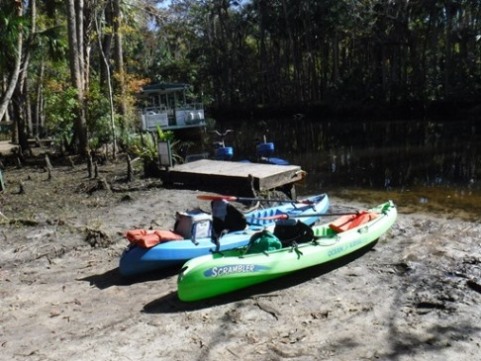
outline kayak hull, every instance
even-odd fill
[[[315,237],[314,241],[297,245],[297,247],[289,247],[263,253],[247,254],[245,249],[231,250],[222,254],[213,254],[195,258],[185,263],[178,277],[178,298],[183,301],[195,301],[216,296],[264,282],[310,267],[323,264],[348,255],[374,242],[391,228],[397,218],[397,210],[392,202],[388,202],[370,210],[379,214],[375,219],[352,229],[337,234],[326,224],[313,227]]]
[[[210,238],[197,238],[195,245],[190,239],[184,240],[170,241],[158,244],[151,248],[144,248],[137,245],[131,245],[125,249],[120,258],[119,265],[119,271],[122,276],[134,276],[179,264],[180,265],[190,259],[212,253],[215,247]],[[275,207],[261,209],[250,212],[245,215],[247,221],[249,225],[245,230],[232,232],[227,234],[220,239],[220,251],[245,246],[253,234],[267,227],[273,227],[275,219],[260,219],[263,217],[271,217],[280,214],[288,213],[290,218],[302,215],[301,221],[306,224],[311,225],[320,219],[320,213],[325,213],[329,207],[329,198],[325,193],[307,198],[313,204],[297,203],[285,203]]]

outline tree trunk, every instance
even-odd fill
[[[103,89],[107,89],[107,75],[109,71],[108,66],[110,65],[104,62],[104,58],[110,59],[111,53],[112,37],[112,32],[108,31],[103,33],[101,41],[100,62],[99,61],[100,69],[100,85]],[[104,12],[105,26],[109,28],[113,28],[113,17],[112,2],[107,2]]]
[[[69,45],[69,56],[72,86],[76,88],[78,101],[77,116],[75,120],[73,142],[77,152],[83,156],[88,156],[88,146],[87,129],[85,109],[84,98],[84,68],[83,68],[85,52],[83,50],[83,0],[66,0],[67,10],[68,31]]]
[[[27,151],[29,147],[28,142],[29,131],[31,128],[31,113],[30,102],[28,96],[27,88],[28,72],[30,60],[31,48],[30,44],[31,44],[36,32],[36,0],[30,0],[28,7],[30,10],[30,38],[25,42],[24,47],[20,74],[15,92],[16,94],[15,98],[16,98],[14,106],[16,115],[18,136],[19,144],[23,152]]]
[[[100,36],[98,37],[99,45],[103,66],[105,70],[105,79],[104,81],[106,85],[109,96],[110,110],[110,120],[112,136],[112,140],[113,146],[112,153],[114,160],[116,157],[117,150],[116,141],[115,116],[114,102],[113,98],[112,81],[108,58],[103,51],[102,42]],[[97,20],[95,20],[96,28],[97,33],[100,34],[100,29]]]
[[[447,3],[445,6],[446,15],[445,38],[445,55],[444,78],[444,95],[447,96],[451,95],[451,83],[452,71],[453,61],[452,63],[453,56],[453,52],[452,43],[453,45],[452,37],[453,23],[454,9],[454,5]]]
[[[114,40],[115,38],[114,47],[114,52],[115,68],[118,90],[118,94],[120,95],[120,99],[119,110],[121,115],[125,116],[127,112],[127,106],[125,100],[124,75],[123,49],[122,38],[121,24],[122,14],[120,8],[120,0],[113,0],[113,10]]]
[[[269,98],[269,92],[270,88],[268,80],[267,71],[266,43],[266,25],[265,27],[266,8],[265,10],[266,5],[264,0],[260,0],[258,3],[258,9],[259,17],[260,25],[259,23],[260,31],[260,58],[259,67],[261,76],[260,77],[260,88],[265,90],[265,92],[261,92],[259,95],[260,104],[264,104]]]
[[[45,65],[43,57],[41,60],[39,72],[37,79],[36,91],[37,95],[36,99],[34,115],[32,120],[34,124],[33,129],[33,136],[38,137],[43,137],[42,131],[43,125],[43,106],[42,108],[43,100],[43,82],[45,70]]]
[[[3,119],[7,111],[10,102],[14,93],[18,80],[20,76],[21,68],[22,57],[23,43],[23,38],[22,33],[19,29],[16,46],[17,50],[12,73],[8,79],[5,93],[2,96],[0,100],[0,121]],[[17,7],[17,15],[20,17],[23,11],[22,2],[18,2]]]

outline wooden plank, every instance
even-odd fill
[[[0,141],[0,154],[6,155],[11,154],[14,149],[18,149],[19,147],[19,145],[11,144],[10,141]]]
[[[38,138],[29,138],[28,140],[28,144],[31,146],[41,147],[42,146],[46,146],[48,147],[52,145],[53,141],[53,139],[47,138],[42,139]]]
[[[281,174],[272,175],[268,177],[260,178],[259,181],[259,185],[255,188],[261,191],[275,188],[298,182],[304,178],[305,172],[299,169],[298,171],[292,172],[288,172]]]
[[[256,163],[222,161],[203,159],[197,161],[176,166],[167,171],[164,177],[171,183],[177,183],[195,185],[199,187],[213,185],[239,186],[244,187],[248,184],[250,187],[251,178],[255,189],[260,191],[272,189],[294,183],[302,179],[304,173],[298,165],[276,165]]]
[[[300,166],[294,165],[276,165],[257,163],[223,161],[203,159],[194,162],[182,164],[171,168],[170,172],[195,172],[201,174],[220,174],[228,176],[246,176],[250,174],[255,177],[260,178],[270,176],[274,174],[281,174],[294,171],[295,172],[300,170]]]

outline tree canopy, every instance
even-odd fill
[[[26,147],[26,138],[47,132],[62,140],[71,151],[83,154],[102,143],[111,142],[135,125],[135,95],[143,84],[159,81],[190,83],[209,108],[230,111],[241,109],[255,110],[291,107],[329,107],[342,111],[351,107],[357,109],[367,104],[418,104],[421,110],[433,102],[464,102],[476,104],[481,88],[481,2],[465,0],[362,0],[172,0],[165,4],[160,0],[58,0],[38,1],[0,0],[0,64],[1,76],[0,120],[14,122],[13,139]]]

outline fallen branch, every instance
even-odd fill
[[[10,219],[9,222],[9,224],[13,225],[17,224],[21,224],[27,226],[35,226],[39,225],[39,222],[34,220],[26,219]]]
[[[481,293],[481,285],[476,282],[472,280],[467,280],[466,283],[469,288],[479,293]]]

